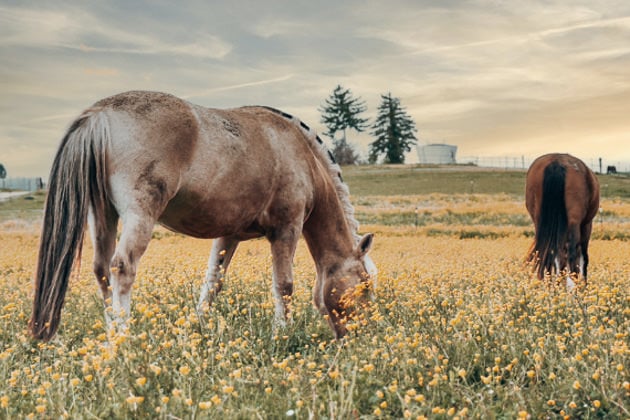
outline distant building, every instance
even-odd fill
[[[418,161],[422,164],[455,164],[456,160],[457,146],[444,144],[426,144],[417,146]]]
[[[34,191],[39,190],[45,188],[41,177],[33,178],[23,178],[10,178],[0,179],[0,189],[16,190],[27,191]]]

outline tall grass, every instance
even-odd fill
[[[14,418],[314,418],[517,418],[627,418],[630,395],[628,332],[630,328],[629,268],[625,259],[630,251],[630,242],[594,241],[590,284],[573,296],[561,287],[539,283],[521,262],[530,240],[515,236],[494,240],[418,236],[413,228],[370,228],[380,231],[373,252],[380,269],[376,300],[351,325],[348,339],[335,343],[326,323],[312,307],[310,291],[314,278],[312,261],[301,243],[295,261],[296,287],[291,324],[285,329],[274,332],[269,248],[265,241],[244,242],[236,253],[226,285],[213,307],[200,320],[194,310],[210,243],[165,233],[156,236],[141,264],[135,290],[130,333],[125,336],[108,336],[90,267],[90,247],[87,243],[82,269],[72,281],[59,336],[49,344],[33,342],[27,335],[26,324],[30,309],[31,275],[37,242],[37,233],[1,232],[0,260],[0,375],[5,384],[0,389],[0,417]]]
[[[294,264],[295,288],[291,323],[281,331],[272,329],[271,260],[268,244],[261,240],[241,244],[232,263],[224,289],[209,311],[200,318],[194,311],[211,243],[157,229],[140,266],[134,290],[130,330],[126,336],[110,334],[105,325],[100,298],[91,271],[91,246],[87,240],[80,270],[73,276],[58,336],[50,343],[33,342],[27,332],[38,239],[37,215],[23,223],[25,206],[41,212],[40,198],[0,204],[8,218],[0,221],[0,418],[461,418],[630,418],[630,265],[630,212],[623,178],[603,177],[603,204],[594,226],[589,283],[570,295],[561,284],[539,282],[522,262],[533,233],[523,203],[524,172],[445,171],[425,177],[427,168],[352,167],[344,171],[364,231],[377,232],[372,255],[380,270],[375,300],[351,324],[348,339],[336,343],[325,321],[310,304],[315,269],[304,244],[300,243]]]

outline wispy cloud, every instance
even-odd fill
[[[115,68],[97,68],[92,67],[88,68],[85,68],[84,71],[85,74],[97,76],[115,76],[120,74],[119,70]]]
[[[569,33],[573,31],[587,29],[613,27],[619,27],[630,31],[630,16],[626,17],[606,19],[585,22],[559,27],[505,36],[499,36],[488,39],[478,41],[441,45],[443,44],[421,47],[405,55],[417,55],[431,53],[437,53],[457,50],[476,49],[501,44],[506,44],[515,47],[519,45],[530,41],[539,40],[551,36]]]
[[[545,36],[569,32],[582,29],[600,28],[607,27],[619,27],[628,30],[630,29],[630,16],[624,16],[622,17],[593,20],[560,27],[543,30],[532,35]]]
[[[23,124],[29,124],[42,122],[55,121],[61,121],[68,122],[73,118],[77,117],[78,113],[71,113],[57,114],[47,115],[36,118],[30,119]]]
[[[209,95],[213,93],[223,92],[228,91],[242,89],[244,88],[258,86],[287,81],[293,77],[293,74],[287,74],[282,76],[274,78],[254,81],[231,85],[218,87],[204,90],[180,96],[185,99],[189,99],[195,97],[200,97]]]
[[[139,28],[135,31],[124,29],[102,20],[85,10],[52,11],[0,6],[0,21],[4,29],[0,30],[0,45],[28,48],[42,48],[49,47],[73,49],[86,52],[138,54],[153,54],[180,55],[201,58],[222,59],[232,50],[232,46],[217,36],[198,31],[190,31],[187,38],[177,43],[163,39],[157,34],[149,34]]]
[[[113,46],[100,46],[92,44],[80,43],[59,43],[54,46],[78,50],[85,52],[108,53],[148,55],[177,55],[201,58],[222,59],[230,52],[232,48],[229,44],[214,36],[206,36],[202,39],[198,41],[187,43],[172,43],[163,41],[157,38],[139,35],[131,32],[127,35],[123,32],[114,37],[110,33],[104,34],[99,30],[101,42],[111,43]]]

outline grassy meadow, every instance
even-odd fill
[[[261,239],[240,244],[223,288],[213,307],[200,318],[194,311],[211,243],[158,229],[140,265],[134,290],[130,331],[126,336],[108,335],[91,267],[92,247],[87,239],[80,267],[72,277],[58,335],[49,343],[34,342],[27,331],[41,214],[34,199],[0,204],[0,418],[157,418],[170,419],[241,418],[421,418],[574,418],[630,419],[630,178],[602,176],[602,209],[594,225],[589,282],[572,295],[554,282],[542,284],[522,263],[534,232],[524,207],[524,171],[485,171],[475,168],[369,167],[344,168],[344,177],[350,187],[361,231],[377,233],[371,254],[379,269],[375,301],[350,323],[350,335],[340,343],[334,340],[328,325],[310,303],[315,268],[303,241],[294,260],[295,286],[291,323],[283,330],[272,330],[271,259],[268,243]],[[19,208],[25,202],[30,211]]]

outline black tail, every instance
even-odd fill
[[[568,225],[565,197],[565,186],[566,168],[557,162],[553,162],[544,169],[542,200],[536,233],[534,252],[538,254],[537,268],[539,277],[543,278],[546,273],[550,273],[554,266],[554,261],[565,242]]]
[[[49,340],[55,333],[58,328],[63,304],[73,263],[81,251],[88,209],[93,207],[95,219],[102,218],[106,200],[104,155],[103,151],[109,134],[106,120],[97,114],[86,112],[74,122],[66,134],[55,157],[49,179],[49,189],[45,209],[35,284],[35,289],[32,314],[29,324],[30,331],[35,338]]]

